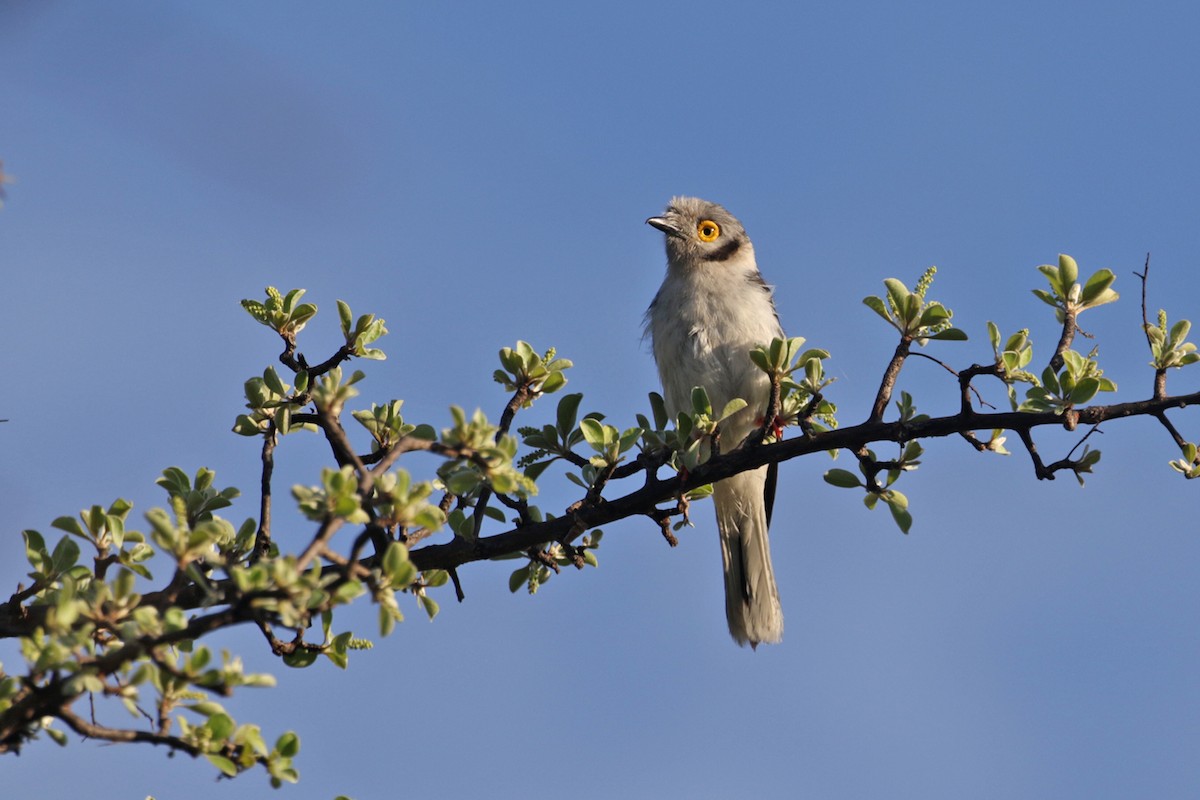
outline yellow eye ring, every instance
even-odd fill
[[[720,234],[720,229],[718,225],[711,220],[701,220],[697,227],[697,234],[700,239],[705,242],[711,242],[718,238]]]

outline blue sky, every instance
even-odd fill
[[[246,379],[274,361],[279,345],[237,306],[269,285],[306,288],[322,310],[302,341],[311,356],[336,348],[336,298],[387,318],[389,361],[369,365],[363,401],[404,398],[407,419],[445,426],[450,403],[498,414],[506,398],[491,380],[497,350],[522,338],[575,360],[570,387],[620,425],[631,424],[658,380],[639,326],[663,273],[662,235],[642,224],[676,193],[721,201],[746,224],[787,331],[829,350],[843,425],[864,418],[894,342],[861,298],[937,263],[934,291],[972,338],[930,352],[961,367],[990,358],[984,326],[1030,327],[1041,364],[1058,336],[1050,313],[1029,291],[1040,284],[1035,267],[1067,251],[1087,270],[1113,268],[1123,300],[1083,316],[1122,401],[1151,392],[1134,272],[1152,252],[1149,306],[1200,318],[1195,10],[1193,4],[973,3],[600,4],[13,2],[0,5],[0,158],[17,180],[0,215],[0,341],[8,374],[0,416],[0,578],[11,587],[23,576],[19,531],[122,495],[143,511],[164,499],[152,482],[164,466],[207,467],[246,493],[229,518],[255,513],[256,444],[229,433]],[[218,640],[281,683],[228,704],[235,718],[300,731],[302,783],[279,797],[477,796],[947,798],[1191,796],[1200,786],[1200,590],[1194,490],[1167,467],[1172,444],[1157,425],[1138,420],[1104,427],[1100,470],[1082,490],[1068,477],[1037,483],[1025,454],[982,457],[956,441],[932,442],[923,468],[903,480],[917,521],[910,535],[821,479],[825,457],[785,464],[771,540],[787,624],[783,645],[741,651],[725,633],[717,545],[708,507],[671,551],[648,522],[608,528],[597,570],[555,578],[535,597],[507,592],[508,563],[465,568],[466,604],[445,597],[432,625],[411,605],[407,622],[342,672],[325,663],[299,673],[274,664],[257,638],[238,631]],[[269,790],[258,774],[215,784],[211,767],[146,749],[42,742],[0,767],[7,795],[65,798],[102,774],[122,797],[257,798]],[[952,411],[956,386],[938,367],[915,361],[901,379],[925,412]],[[278,487],[314,482],[326,459],[316,441],[290,437],[279,450]],[[542,507],[562,508],[575,499],[565,481],[544,480]],[[1038,442],[1049,457],[1065,455],[1076,439],[1047,433]],[[1197,374],[1173,374],[1172,390],[1194,391]],[[1194,416],[1178,415],[1185,437],[1200,438]],[[301,543],[308,529],[293,519],[284,539]],[[346,619],[369,636],[371,614]]]

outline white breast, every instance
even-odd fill
[[[669,270],[652,309],[648,327],[669,413],[691,410],[690,394],[693,386],[704,386],[717,413],[731,399],[742,397],[752,406],[725,427],[737,440],[724,439],[727,447],[737,443],[762,415],[770,385],[766,377],[749,359],[751,349],[782,335],[769,290],[756,279],[758,275],[752,251],[743,257],[723,262]]]

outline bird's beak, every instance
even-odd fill
[[[667,217],[651,217],[646,220],[646,223],[665,233],[669,236],[680,237],[681,233],[680,229]]]

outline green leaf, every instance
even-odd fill
[[[939,303],[930,303],[922,313],[918,324],[923,327],[935,326],[947,322],[951,317],[950,311]]]
[[[426,587],[433,588],[439,587],[445,585],[449,580],[449,574],[447,570],[439,569],[425,571],[422,576]]]
[[[40,533],[34,530],[29,529],[21,531],[25,542],[26,558],[36,572],[44,572],[52,569],[44,540]]]
[[[268,366],[264,372],[263,377],[266,387],[276,394],[283,395],[286,393],[286,388],[273,366]],[[197,485],[196,489],[199,490],[205,487]]]
[[[226,757],[214,754],[206,754],[206,758],[224,774],[229,777],[235,777],[238,773],[237,767],[233,761]]]
[[[863,297],[863,303],[873,310],[886,321],[891,325],[893,321],[889,313],[882,298],[875,296]]]
[[[402,543],[394,541],[389,543],[382,561],[383,572],[388,576],[393,587],[401,588],[411,583],[416,574],[416,567],[410,562],[407,547]]]
[[[926,337],[928,340],[951,341],[964,341],[968,340],[968,336],[965,331],[957,328],[948,328],[936,334]]]
[[[324,653],[334,665],[342,669],[346,669],[348,662],[347,647],[352,636],[351,632],[347,631],[340,634],[333,638],[329,646]]]
[[[1181,319],[1170,329],[1170,342],[1172,347],[1176,347],[1186,339],[1190,331],[1191,325],[1190,321],[1186,319]]]
[[[903,510],[908,508],[908,500],[906,496],[897,490],[892,489],[888,491],[887,495],[883,499],[890,505],[896,508]]]
[[[772,370],[768,355],[762,348],[756,348],[749,353],[751,360],[758,368],[769,374]]]
[[[309,650],[304,648],[300,648],[291,653],[285,654],[282,657],[283,662],[289,667],[298,668],[305,668],[312,665],[316,661],[319,654],[315,651]]]
[[[904,534],[908,534],[913,522],[913,519],[910,512],[895,505],[889,504],[893,518],[898,526]]]
[[[1089,402],[1096,394],[1100,388],[1100,380],[1093,377],[1088,377],[1080,380],[1072,390],[1068,399],[1072,404],[1079,405]]]
[[[68,516],[60,516],[51,523],[52,527],[82,538],[91,540],[90,538],[84,531],[78,520],[74,517]]]
[[[830,484],[842,488],[855,488],[863,486],[860,478],[851,472],[845,469],[835,468],[827,471],[823,476],[825,481]]]
[[[298,754],[300,747],[300,741],[298,736],[293,732],[289,731],[280,736],[277,740],[275,746],[275,750],[279,752],[282,757],[289,758],[293,758]]]
[[[651,392],[648,399],[651,407],[655,430],[662,430],[666,429],[670,421],[670,416],[667,412],[664,399],[658,392]]]
[[[908,289],[901,280],[893,278],[889,278],[884,280],[891,306],[895,311],[897,316],[904,318],[908,311],[908,300],[910,293]]]
[[[557,406],[556,427],[560,439],[565,442],[575,427],[580,404],[583,397],[583,393],[573,393],[562,396]]]
[[[911,293],[906,298],[905,306],[903,311],[906,326],[910,331],[918,324],[921,313],[922,300],[919,294]]]
[[[527,563],[510,574],[508,584],[511,593],[515,593],[525,585],[529,579],[531,564]]]
[[[51,557],[54,572],[61,574],[71,569],[78,561],[80,554],[80,549],[73,539],[63,537],[56,546]]]
[[[602,449],[604,445],[604,425],[593,418],[585,418],[579,422],[579,427],[586,441],[596,449]]]
[[[205,725],[211,732],[214,740],[225,740],[233,733],[236,728],[236,724],[230,716],[223,712],[218,712],[210,715]]]
[[[1109,288],[1115,280],[1115,275],[1110,269],[1102,269],[1093,274],[1083,288],[1081,296],[1081,305],[1090,306],[1097,304],[1097,300],[1108,293]],[[1116,293],[1112,292],[1112,300],[1116,300]],[[1104,302],[1111,302],[1110,299]]]
[[[727,419],[734,414],[748,406],[748,403],[743,398],[734,398],[728,402],[722,410],[720,415],[718,421]]]
[[[420,602],[431,621],[435,618],[438,613],[440,608],[438,603],[432,598],[423,594],[418,596]]]
[[[1059,254],[1059,275],[1061,283],[1061,291],[1065,294],[1069,292],[1070,288],[1078,279],[1078,267],[1076,262],[1071,256],[1064,254]]]
[[[1056,296],[1042,289],[1034,289],[1033,292],[1037,297],[1047,304],[1057,308],[1060,304]]]

